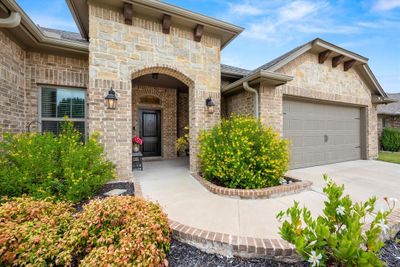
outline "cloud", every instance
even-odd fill
[[[241,15],[239,16],[245,15],[249,15],[254,16],[263,14],[264,12],[262,9],[249,3],[239,3],[237,4],[230,4],[229,12],[234,15]]]
[[[388,11],[393,9],[398,8],[400,7],[400,0],[377,0],[375,4],[373,6],[373,10],[380,11]]]
[[[302,19],[306,16],[312,14],[317,11],[321,8],[321,5],[315,2],[301,1],[294,1],[284,6],[279,9],[279,19],[282,21],[295,21],[301,19]]]

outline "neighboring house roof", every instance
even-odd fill
[[[226,74],[230,75],[243,77],[244,76],[248,75],[251,71],[246,69],[241,68],[228,65],[224,64],[221,64],[221,72],[222,74]]]
[[[397,100],[398,102],[388,104],[384,105],[379,105],[378,108],[378,114],[387,115],[395,115],[400,116],[400,93],[395,93],[397,94],[388,94],[388,97],[394,100]]]
[[[91,3],[97,2],[101,5],[105,4],[113,7],[122,9],[124,3],[132,4],[135,15],[140,14],[158,19],[165,15],[170,15],[172,18],[172,26],[177,25],[182,25],[186,27],[190,27],[194,29],[198,24],[204,25],[204,32],[221,38],[221,47],[223,48],[241,33],[244,29],[244,28],[207,16],[194,12],[157,0],[132,0],[128,1],[120,0],[93,0]],[[89,14],[87,1],[77,0],[66,0],[68,6],[77,25],[83,37],[88,39],[89,27]]]

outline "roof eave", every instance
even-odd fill
[[[89,33],[87,28],[87,30],[85,29],[81,20],[82,19],[79,15],[74,4],[71,0],[65,0],[68,7],[76,24],[81,35],[87,40],[89,39]]]
[[[367,64],[369,59],[356,53],[350,51],[340,47],[328,42],[318,38],[312,42],[313,47],[314,45],[319,46],[327,49],[337,53],[345,56],[349,58],[354,59],[365,64]]]
[[[244,82],[248,82],[249,84],[253,84],[258,83],[262,81],[264,81],[272,85],[277,86],[282,85],[294,79],[292,78],[294,77],[283,74],[268,71],[262,70],[260,70],[249,75],[222,88],[222,90],[221,90],[223,94],[230,93],[239,90],[243,88],[243,84]]]

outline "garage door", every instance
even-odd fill
[[[361,112],[360,108],[309,102],[284,99],[283,104],[283,113],[284,119],[283,136],[291,141],[291,159],[290,168],[297,168],[313,166],[345,161],[356,160],[361,158],[361,136],[360,132],[361,128]]]

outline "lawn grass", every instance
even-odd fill
[[[394,152],[382,151],[379,153],[379,157],[378,160],[394,163],[400,164],[400,152]]]

